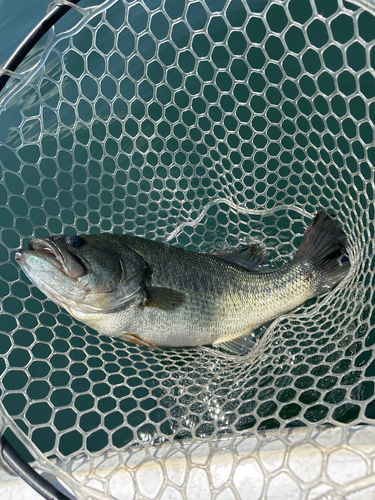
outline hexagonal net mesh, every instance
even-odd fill
[[[327,489],[337,495],[357,491],[370,484],[374,448],[361,446],[373,436],[375,414],[373,345],[375,341],[373,251],[374,225],[375,23],[374,8],[363,1],[281,0],[109,0],[66,16],[68,27],[39,44],[10,80],[1,97],[0,160],[1,167],[0,206],[1,371],[2,429],[33,455],[39,468],[55,475],[79,498],[124,498],[124,483],[129,498],[194,498],[196,483],[207,498],[247,498],[251,486],[254,498],[263,498],[287,483],[290,498],[316,498]],[[348,234],[352,267],[349,275],[334,291],[259,329],[253,351],[244,356],[233,356],[208,348],[151,350],[102,336],[74,320],[31,285],[14,262],[14,251],[34,237],[63,233],[127,232],[200,251],[228,248],[256,239],[269,251],[272,268],[291,260],[307,224],[319,208],[334,211]],[[343,481],[335,468],[335,452],[343,448],[349,464],[354,459],[360,468]],[[303,442],[310,457],[309,472],[303,472],[298,451]],[[333,426],[334,447],[325,447],[323,428]],[[279,461],[270,461],[271,450],[279,450]]]

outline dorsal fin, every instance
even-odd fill
[[[262,265],[267,264],[267,255],[265,250],[257,244],[249,244],[247,247],[239,249],[230,250],[214,252],[209,254],[236,264],[241,267],[249,271],[253,271]]]

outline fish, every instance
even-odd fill
[[[199,253],[157,241],[126,234],[64,235],[32,239],[27,250],[16,251],[15,259],[29,279],[50,299],[70,313],[73,317],[96,330],[99,334],[118,338],[153,348],[234,344],[260,326],[294,309],[312,298],[327,292],[348,274],[350,267],[345,232],[334,217],[320,210],[307,228],[294,258],[283,267],[272,271],[264,270],[267,258],[261,245],[252,243],[243,248],[207,253]]]

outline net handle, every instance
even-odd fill
[[[51,9],[26,37],[16,49],[0,70],[0,92],[4,87],[9,78],[10,78],[11,72],[15,71],[18,66],[25,57],[35,45],[50,28],[67,12],[71,9],[71,5],[65,4],[58,5]],[[70,0],[70,4],[78,4],[79,0]],[[1,74],[2,70],[5,70],[5,74]]]
[[[0,441],[0,451],[1,457],[8,466],[37,492],[47,500],[71,500],[71,498],[65,495],[34,470],[28,463],[26,463],[4,436],[1,436]]]

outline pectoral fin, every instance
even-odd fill
[[[186,300],[186,296],[182,293],[178,291],[171,289],[160,287],[154,287],[150,286],[145,289],[147,298],[145,303],[143,307],[153,307],[161,309],[165,311],[172,311],[176,309],[182,305]]]

